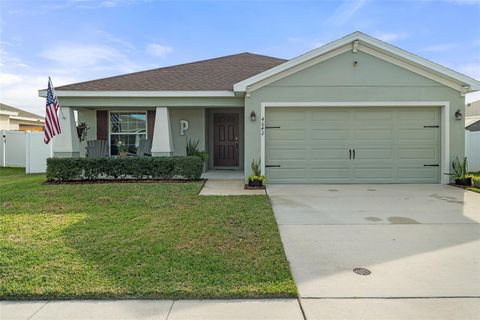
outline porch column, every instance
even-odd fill
[[[58,117],[61,130],[60,134],[54,137],[53,143],[54,157],[79,157],[79,142],[74,115],[74,110],[70,107],[60,107],[59,113]]]
[[[153,156],[171,156],[173,151],[173,146],[171,134],[171,129],[169,113],[168,107],[157,107],[155,115],[155,121],[153,134],[152,147],[151,151]]]

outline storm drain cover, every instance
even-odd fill
[[[353,272],[359,275],[361,275],[366,276],[371,274],[371,271],[365,268],[355,268],[354,267]]]

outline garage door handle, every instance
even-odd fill
[[[281,167],[281,165],[265,165],[265,167],[269,168],[274,167]]]
[[[355,149],[353,149],[353,159],[355,159]]]
[[[349,159],[352,159],[352,149],[349,149]]]

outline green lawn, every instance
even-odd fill
[[[480,179],[480,172],[472,172],[468,174],[470,175],[468,176],[471,176],[475,178]],[[468,190],[480,193],[480,188],[476,187],[471,187],[467,188]]]
[[[203,197],[197,195],[202,183],[169,183],[74,185],[42,185],[45,175],[25,175],[21,169],[0,168],[0,298],[101,298],[105,297],[192,298],[247,297],[293,297],[297,293],[282,246],[270,204],[267,196]]]

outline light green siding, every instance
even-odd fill
[[[96,110],[88,109],[81,109],[79,110],[78,111],[78,122],[79,124],[83,122],[85,122],[87,125],[89,129],[87,131],[87,139],[84,141],[80,143],[80,154],[81,158],[86,156],[86,152],[87,140],[96,140],[97,138],[96,119]]]
[[[170,108],[169,113],[170,113],[171,131],[173,146],[173,155],[186,155],[186,146],[188,139],[196,140],[200,141],[198,146],[199,150],[205,150],[205,108]],[[189,128],[185,135],[180,135],[180,120],[185,120],[189,122]]]
[[[268,102],[336,102],[403,101],[450,101],[450,160],[464,155],[464,134],[463,121],[455,120],[454,113],[458,108],[464,114],[464,98],[456,91],[441,84],[365,53],[360,52],[354,53],[350,51],[345,53],[294,74],[251,92],[250,96],[245,98],[245,118],[254,110],[257,115],[261,115],[261,104]],[[260,146],[260,119],[255,122],[245,121],[245,172],[246,176],[251,174],[249,163],[254,159],[258,159],[261,153]],[[353,61],[357,61],[356,67]]]

